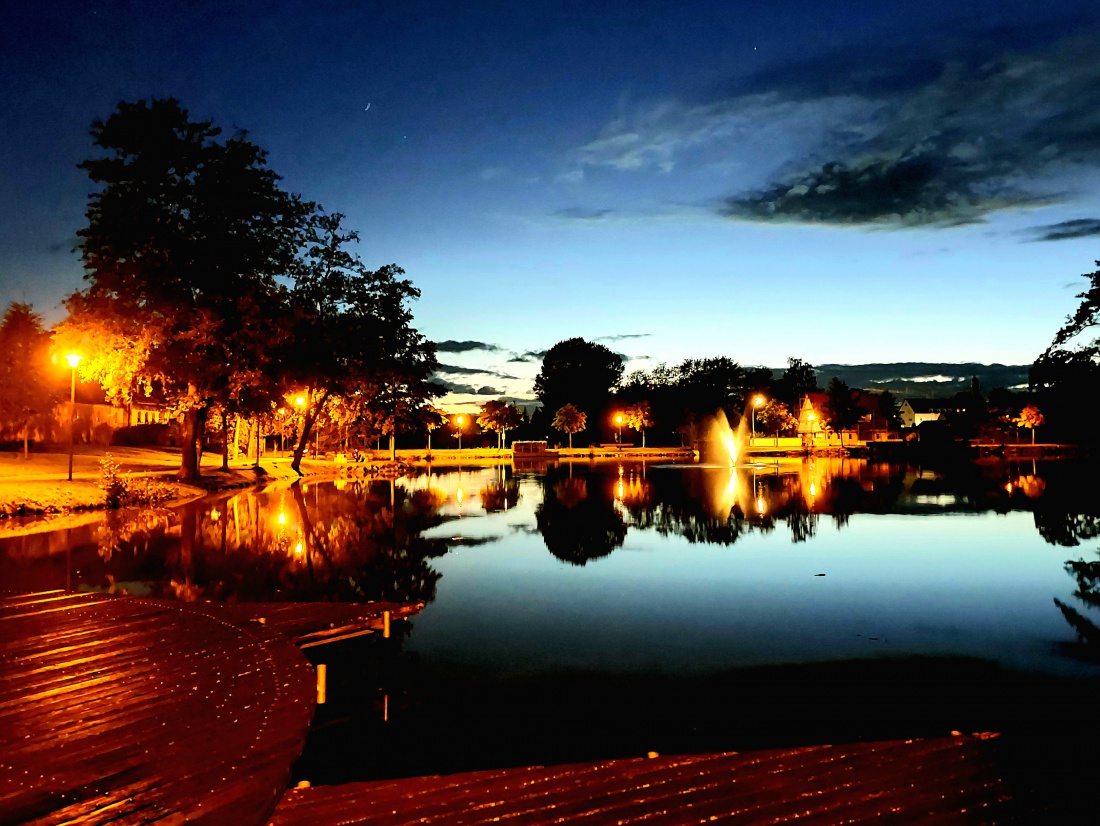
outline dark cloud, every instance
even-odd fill
[[[903,94],[883,97],[879,110],[851,136],[833,139],[834,147],[818,146],[814,153],[833,156],[826,162],[792,174],[782,174],[761,190],[728,198],[718,211],[735,218],[843,225],[918,226],[952,226],[980,221],[996,210],[1063,200],[1069,195],[1057,180],[1071,164],[1100,165],[1100,44],[1094,35],[1068,41],[1043,53],[1006,55],[978,66],[948,64],[938,76]]]
[[[729,199],[721,211],[727,216],[755,220],[777,220],[844,225],[881,225],[904,226],[936,224],[954,226],[981,221],[983,215],[998,209],[1043,203],[1045,199],[996,185],[936,152],[925,153],[889,160],[872,160],[851,166],[831,162],[799,178],[753,194]]]
[[[444,380],[437,380],[437,383],[443,387],[447,392],[454,393],[477,395],[477,388],[471,385],[452,382]]]
[[[1028,231],[1037,235],[1031,240],[1040,241],[1053,241],[1100,236],[1100,219],[1091,218],[1089,219],[1077,219],[1053,224],[1034,227]]]
[[[503,349],[498,346],[490,343],[470,340],[460,341],[450,340],[435,343],[437,351],[441,352],[456,353],[468,352],[478,350],[490,352],[497,352]]]
[[[620,334],[598,337],[592,340],[599,342],[614,342],[632,339],[636,339],[645,338],[653,335],[649,333],[643,333],[641,334]]]
[[[440,364],[437,369],[437,373],[448,375],[470,376],[477,375],[486,375],[504,379],[516,379],[516,376],[489,369],[479,368],[470,368],[454,365],[444,364]]]
[[[476,390],[476,395],[489,396],[495,396],[500,395],[502,391],[490,386],[482,386]]]
[[[545,350],[536,351],[536,349],[522,353],[517,353],[507,360],[510,363],[530,363],[542,360],[545,356],[547,351]]]
[[[567,220],[580,221],[598,221],[606,219],[612,211],[608,209],[587,209],[579,207],[571,207],[558,210],[553,213],[553,217]]]
[[[945,227],[982,221],[994,211],[1068,200],[1084,185],[1080,171],[1100,168],[1100,37],[1095,29],[1061,41],[1050,40],[1051,31],[1031,38],[1022,29],[1006,40],[986,36],[974,50],[961,48],[961,35],[945,48],[926,50],[920,62],[892,53],[889,60],[870,60],[880,45],[844,58],[755,78],[700,104],[663,99],[622,111],[592,141],[578,150],[578,163],[629,172],[667,173],[683,163],[695,170],[741,168],[757,162],[763,180],[710,205],[719,214],[740,220],[899,228],[916,226]]]

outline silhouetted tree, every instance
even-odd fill
[[[859,419],[862,412],[857,403],[858,393],[837,377],[831,379],[827,391],[827,407],[824,412],[829,426],[841,434],[841,443],[843,446],[843,432],[854,426]]]
[[[239,134],[219,141],[221,130],[208,121],[193,121],[175,99],[121,103],[113,114],[91,127],[95,144],[109,154],[80,164],[99,189],[89,196],[88,225],[79,232],[88,287],[86,303],[114,335],[149,342],[141,372],[147,379],[158,378],[170,402],[184,414],[180,478],[197,479],[204,416],[213,400],[231,384],[230,374],[262,371],[269,344],[283,329],[283,291],[275,278],[292,273],[310,205],[280,189],[277,175],[267,167],[265,152]]]
[[[49,367],[49,335],[44,329],[41,317],[34,312],[30,304],[12,302],[5,311],[0,327],[0,419],[5,427],[11,427],[23,437],[25,459],[29,455],[29,428],[32,417],[40,416],[45,420],[61,397],[59,382],[55,380]]]
[[[606,412],[611,393],[619,384],[623,371],[622,358],[601,344],[586,341],[582,338],[573,338],[557,343],[547,351],[535,381],[535,391],[545,410],[556,410],[569,402],[588,415],[588,424]]]
[[[788,366],[780,380],[779,392],[784,401],[791,405],[792,410],[799,409],[802,397],[809,393],[816,392],[818,388],[816,373],[811,365],[797,358],[791,357],[788,360]]]
[[[1032,391],[1036,393],[1056,431],[1077,441],[1100,442],[1100,432],[1095,426],[1081,427],[1079,410],[1083,399],[1083,388],[1100,386],[1100,337],[1080,340],[1100,324],[1100,270],[1081,276],[1089,280],[1088,287],[1076,296],[1081,299],[1081,304],[1057,332],[1051,344],[1032,366],[1029,379]]]
[[[421,295],[399,267],[391,264],[371,272],[348,248],[358,241],[358,234],[341,228],[342,215],[317,213],[312,218],[305,262],[296,271],[290,299],[294,312],[293,332],[282,355],[289,387],[305,389],[307,400],[301,433],[292,464],[297,472],[314,424],[331,395],[361,396],[364,403],[372,405],[371,415],[383,435],[391,435],[413,425],[419,409],[442,390],[428,380],[437,367],[434,345],[411,326],[412,316],[406,305]]]

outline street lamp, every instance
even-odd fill
[[[760,407],[764,402],[763,396],[757,395],[753,401],[752,415],[751,419],[752,423],[752,438],[755,439],[755,414],[756,408]]]
[[[72,481],[73,475],[73,461],[75,418],[75,395],[76,369],[83,357],[77,354],[70,354],[65,358],[71,369],[70,421],[68,468],[68,481]]]
[[[464,426],[465,418],[463,415],[458,415],[456,418],[456,422],[458,426],[458,449],[461,450],[461,446],[462,430]]]
[[[615,416],[615,421],[617,425],[618,429],[617,437],[617,441],[621,448],[621,428],[623,421],[623,415],[620,413]]]

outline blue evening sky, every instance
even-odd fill
[[[0,301],[30,301],[51,323],[61,317],[60,299],[82,285],[74,234],[83,225],[88,183],[76,164],[94,154],[88,127],[122,100],[175,96],[197,117],[248,130],[290,189],[348,216],[368,265],[397,262],[424,293],[415,308],[417,326],[439,345],[453,404],[504,394],[527,397],[543,350],[572,335],[599,340],[628,357],[627,370],[722,354],[745,364],[781,367],[790,355],[818,364],[909,361],[1030,363],[1049,343],[1100,254],[1100,4],[1072,0],[964,2],[755,2],[428,2],[131,2],[22,3],[0,32]]]

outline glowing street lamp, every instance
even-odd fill
[[[752,438],[755,439],[755,414],[756,408],[760,407],[765,401],[764,397],[758,394],[753,401],[752,415],[751,419],[752,423]]]
[[[461,446],[462,432],[464,425],[465,421],[465,417],[462,415],[458,415],[456,418],[456,422],[458,429],[458,449],[461,450]]]
[[[624,419],[623,415],[620,413],[615,416],[615,421],[617,425],[618,430],[617,437],[617,442],[621,447],[621,429]]]
[[[68,481],[72,481],[73,475],[73,461],[75,418],[75,393],[76,369],[83,357],[77,354],[69,354],[65,357],[71,369],[70,423],[68,469]]]

